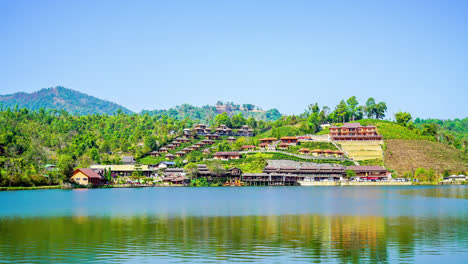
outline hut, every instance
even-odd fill
[[[304,154],[309,154],[310,152],[310,150],[306,148],[302,148],[298,150],[299,153]]]
[[[77,184],[84,185],[92,184],[95,185],[101,185],[105,183],[105,180],[103,176],[96,173],[93,169],[87,168],[79,168],[74,171],[70,180],[77,183]]]
[[[244,145],[240,148],[242,148],[242,150],[254,150],[256,147],[253,145]]]
[[[168,160],[174,160],[175,158],[176,157],[172,154],[168,154],[164,157]]]
[[[214,154],[214,158],[217,159],[226,160],[235,159],[239,159],[241,158],[241,154],[238,152],[217,152]]]
[[[150,156],[155,157],[159,157],[160,155],[161,154],[157,151],[151,151],[149,154]]]
[[[227,141],[230,143],[232,143],[236,141],[236,138],[231,136],[227,138]]]

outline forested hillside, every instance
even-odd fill
[[[258,120],[269,121],[273,121],[278,120],[282,116],[280,112],[276,109],[271,109],[266,111],[255,109],[251,109],[246,106],[251,106],[249,105],[245,105],[246,107],[242,107],[231,103],[229,103],[227,109],[223,107],[221,111],[219,105],[215,106],[210,105],[206,105],[201,107],[193,106],[189,104],[185,104],[171,108],[167,110],[152,110],[154,111],[143,110],[141,114],[158,115],[166,115],[173,118],[180,120],[187,118],[197,121],[201,122],[208,123],[213,120],[214,117],[222,112],[226,112],[230,116],[241,114],[247,118],[252,117]]]
[[[113,114],[119,110],[125,113],[132,113],[131,111],[124,107],[114,103],[104,100],[73,90],[59,86],[52,88],[47,88],[31,93],[26,93],[22,92],[8,95],[0,95],[0,105],[5,109],[9,107],[12,109],[18,106],[18,108],[27,108],[31,110],[47,109],[64,110],[71,114],[76,115],[101,114]]]

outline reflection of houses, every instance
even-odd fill
[[[282,144],[297,145],[298,139],[297,137],[293,136],[286,136],[281,138],[280,139]]]
[[[208,134],[205,136],[207,139],[213,140],[217,140],[221,137],[219,135],[215,134]]]
[[[347,167],[347,170],[352,170],[356,173],[356,177],[362,178],[370,180],[380,180],[383,178],[389,178],[391,177],[391,173],[381,166],[351,166]]]
[[[241,158],[241,154],[238,152],[218,152],[214,154],[214,158],[217,159],[226,160],[235,159],[239,159]]]
[[[331,126],[329,129],[329,133],[330,137],[334,140],[381,140],[383,139],[382,135],[378,135],[376,131],[376,127],[371,125],[367,126],[362,126],[358,123],[344,123],[342,127]]]
[[[149,154],[150,156],[155,157],[159,157],[160,155],[161,154],[157,151],[151,151]]]
[[[223,124],[224,125],[220,125],[220,127],[216,128],[215,133],[219,135],[231,135],[232,131],[232,129],[231,129],[225,125]]]
[[[240,148],[242,148],[242,150],[254,150],[256,147],[253,145],[244,145]]]
[[[238,136],[249,137],[253,136],[253,130],[248,127],[250,126],[245,125],[241,127],[237,132],[237,134]]]
[[[77,183],[77,184],[84,185],[92,184],[93,185],[101,185],[105,183],[105,181],[104,177],[95,172],[93,169],[87,168],[79,168],[74,171],[72,176],[70,180]]]
[[[125,176],[132,176],[133,172],[136,172],[135,165],[90,165],[90,168],[97,171],[102,171],[105,169],[109,171],[110,170],[112,174],[116,174],[115,175],[124,177]],[[140,165],[141,170],[139,171],[141,172],[143,176],[150,177],[153,171],[148,165]]]

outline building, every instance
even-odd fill
[[[181,142],[175,140],[170,144],[173,145],[176,147],[180,147],[181,146]]]
[[[170,154],[168,154],[165,156],[167,160],[174,160],[175,158],[175,156],[174,155],[169,153]]]
[[[284,143],[291,145],[297,145],[298,139],[297,137],[293,136],[287,136],[280,138],[281,142],[281,143],[285,144]]]
[[[208,139],[213,140],[217,140],[221,137],[217,134],[207,134],[205,137]]]
[[[189,147],[191,149],[189,150],[195,151],[199,149],[200,147],[196,145],[193,145]]]
[[[381,166],[349,166],[345,169],[348,170],[353,170],[355,173],[357,178],[369,180],[383,180],[381,179],[391,178],[391,174],[388,170]]]
[[[219,135],[228,136],[232,134],[232,129],[223,124],[224,125],[220,125],[220,127],[216,128],[215,133]]]
[[[367,126],[363,126],[358,123],[344,123],[342,127],[332,126],[329,129],[329,134],[332,140],[381,140],[383,139],[382,135],[377,135],[376,127],[371,125]]]
[[[122,156],[121,159],[122,163],[127,164],[134,164],[136,162],[134,156]]]
[[[190,141],[190,139],[184,137],[182,138],[177,138],[175,141],[182,143],[189,143]]]
[[[200,135],[204,135],[210,132],[207,132],[207,125],[202,124],[198,124],[198,126],[197,124],[193,130],[196,134]]]
[[[234,143],[236,140],[237,139],[231,136],[227,138],[227,141],[230,143]]]
[[[285,143],[281,143],[277,145],[277,148],[280,149],[288,149],[290,145],[291,144]]]
[[[190,153],[192,150],[189,148],[185,148],[180,151],[186,154]]]
[[[238,152],[216,152],[214,155],[214,159],[226,160],[235,159],[239,159],[241,158],[241,154]]]
[[[302,148],[298,150],[299,153],[304,154],[309,154],[310,152],[310,150],[306,148]]]
[[[270,138],[265,138],[259,139],[260,142],[268,144],[272,144],[273,142],[277,141],[277,139],[272,137],[268,137]]]
[[[151,151],[149,154],[150,156],[155,157],[159,157],[160,155],[161,154],[157,151]]]
[[[172,144],[168,144],[167,147],[167,149],[172,150],[174,150],[176,147],[176,145],[175,145],[171,143]]]
[[[175,156],[178,157],[183,157],[187,154],[186,153],[182,151],[179,151],[175,153]]]
[[[243,126],[237,131],[237,135],[239,136],[248,137],[252,137],[253,135],[253,130],[248,127],[250,126],[245,125]]]
[[[159,149],[159,152],[162,153],[168,153],[168,149],[165,147],[163,147]]]
[[[105,184],[105,180],[103,176],[95,172],[93,169],[89,168],[79,168],[74,171],[70,180],[77,183],[77,184],[84,185],[90,185],[88,184],[96,185],[100,185]]]
[[[267,143],[260,143],[259,146],[261,148],[265,148],[266,149],[267,148],[269,144]]]
[[[201,141],[204,145],[212,145],[216,142],[215,141],[207,139],[205,139]]]
[[[242,148],[242,150],[254,150],[256,147],[253,145],[244,145],[240,148]]]
[[[119,164],[113,165],[105,165],[99,164],[97,165],[90,165],[90,168],[95,171],[105,171],[103,170],[111,171],[111,174],[122,177],[130,176],[134,175],[132,174],[137,171],[134,164],[127,164],[123,165]],[[140,165],[140,169],[139,170],[142,174],[143,176],[147,177],[151,177],[151,176],[157,168],[156,169],[157,166],[150,167],[149,165]]]
[[[199,148],[201,148],[205,146],[206,144],[204,142],[200,141],[201,142],[198,142],[194,145],[197,146]]]

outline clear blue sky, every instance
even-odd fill
[[[468,5],[468,1],[210,1],[0,1],[0,95],[20,91],[32,92],[42,88],[60,85],[116,102],[135,111],[166,108],[184,103],[198,105],[213,104],[218,100],[257,104],[267,108],[275,107],[284,113],[301,113],[311,102],[334,107],[341,99],[356,95],[361,103],[371,96],[389,105],[388,117],[402,110],[421,117],[451,118],[468,116]]]

